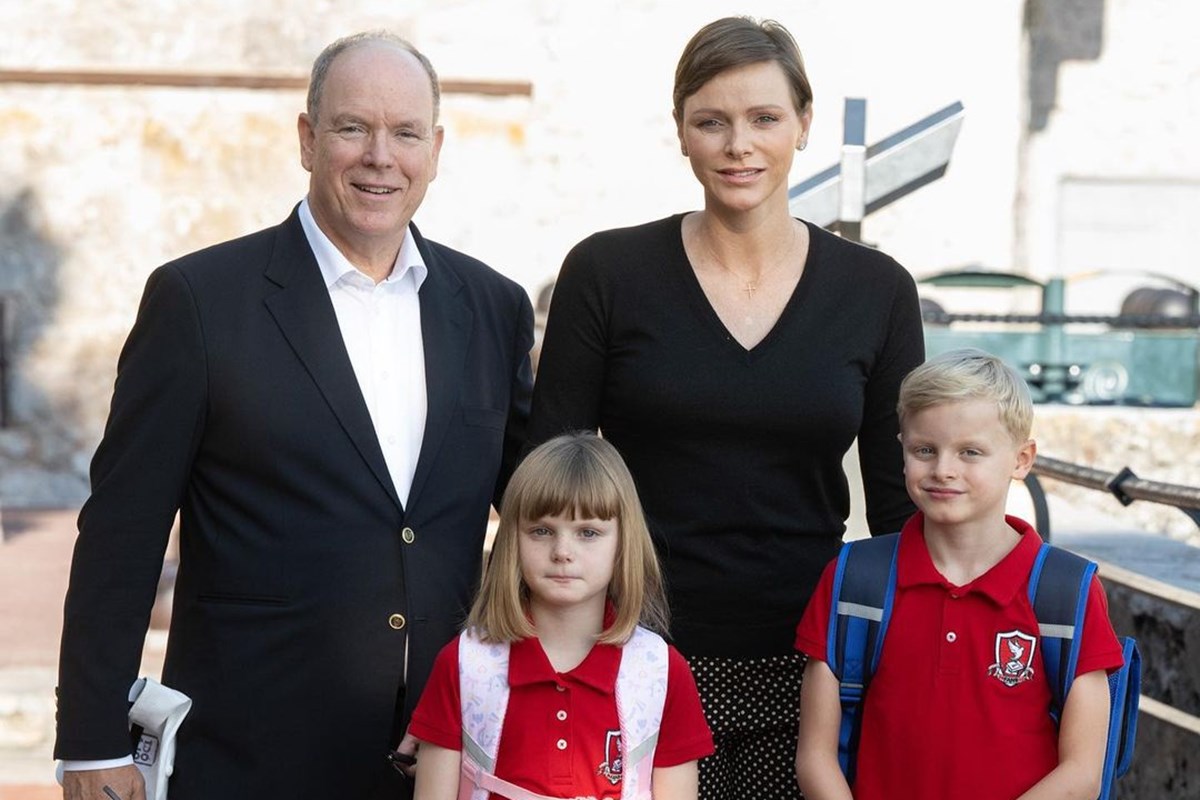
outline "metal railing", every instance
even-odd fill
[[[1137,500],[1173,506],[1189,517],[1196,525],[1200,527],[1200,488],[1141,479],[1127,466],[1116,472],[1108,472],[1052,458],[1038,454],[1033,469],[1023,480],[1033,502],[1037,529],[1048,541],[1050,537],[1049,511],[1044,490],[1041,485],[1040,478],[1050,478],[1096,490],[1110,492],[1126,507]]]

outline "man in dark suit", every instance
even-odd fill
[[[481,263],[422,237],[410,221],[435,175],[443,133],[437,122],[437,79],[427,60],[402,39],[375,32],[337,41],[315,62],[306,112],[298,120],[301,162],[311,174],[309,194],[282,225],[183,257],[153,272],[121,358],[108,424],[92,465],[92,494],[82,511],[66,606],[60,669],[57,756],[65,761],[64,797],[104,800],[107,785],[124,800],[142,797],[141,779],[131,761],[126,716],[169,530],[180,511],[180,559],[163,682],[194,699],[180,732],[171,800],[399,797],[384,755],[398,744],[438,649],[454,635],[478,581],[489,504],[497,501],[524,438],[531,382],[532,309],[523,289]]]

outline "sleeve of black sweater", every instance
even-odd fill
[[[872,535],[881,535],[898,531],[915,509],[904,486],[902,451],[898,438],[899,428],[896,405],[900,383],[909,372],[924,361],[923,329],[916,286],[910,274],[897,267],[890,313],[885,333],[886,339],[870,374],[866,388],[862,422],[857,441],[864,488],[868,526]]]
[[[608,302],[600,274],[593,262],[591,239],[586,239],[571,250],[565,260],[555,285],[539,361],[534,393],[528,447],[533,447],[559,434],[578,430],[596,431],[600,425],[600,408],[604,395],[608,332],[607,306]]]

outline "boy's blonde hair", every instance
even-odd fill
[[[484,641],[509,642],[537,634],[528,616],[529,590],[522,577],[518,544],[521,524],[552,515],[572,515],[576,517],[618,521],[618,545],[608,595],[615,607],[615,621],[597,637],[602,644],[624,644],[639,623],[664,635],[668,625],[668,612],[661,570],[631,474],[614,446],[591,433],[574,433],[553,438],[534,449],[514,472],[503,497],[499,526],[482,585],[466,621]]]
[[[1029,439],[1032,427],[1033,413],[1032,402],[1027,385],[1017,372],[998,358],[978,348],[964,348],[946,352],[930,359],[907,375],[900,386],[898,405],[899,422],[902,431],[907,417],[930,407],[947,403],[975,400],[995,401],[1000,418],[1013,440],[1019,443]]]

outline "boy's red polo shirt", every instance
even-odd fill
[[[497,776],[539,794],[563,797],[620,798],[621,775],[611,769],[620,731],[614,691],[621,655],[620,647],[597,644],[577,667],[567,673],[556,673],[536,637],[512,643],[509,662],[510,693],[496,765]],[[654,760],[654,767],[674,766],[712,754],[713,744],[690,669],[680,654],[672,647],[669,651],[667,695]],[[441,650],[409,728],[416,738],[453,750],[462,750],[462,736],[458,656],[458,637]]]
[[[922,514],[916,513],[901,531],[897,568],[897,590],[887,638],[865,702],[854,792],[856,800],[903,797],[1012,800],[1057,766],[1057,729],[1049,716],[1050,690],[1043,669],[1037,621],[1027,595],[1028,579],[1041,539],[1030,525],[1012,516],[1005,519],[1022,537],[1012,551],[993,568],[966,586],[952,586],[935,568],[924,542]],[[1121,667],[1122,651],[1108,619],[1106,598],[1097,578],[1090,588],[1076,675]],[[821,661],[827,660],[826,641],[833,577],[833,563],[826,570],[797,630],[796,648]],[[1004,671],[1014,658],[1033,668],[1030,676],[1014,681],[1024,670]]]

